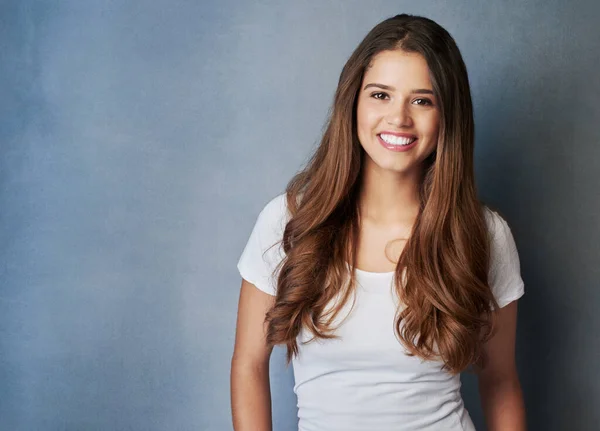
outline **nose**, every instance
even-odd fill
[[[390,125],[395,126],[399,128],[404,127],[412,127],[412,118],[409,110],[403,102],[398,105],[391,107],[386,117],[386,122]]]

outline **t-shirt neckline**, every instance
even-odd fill
[[[358,274],[369,277],[380,277],[382,278],[389,277],[395,274],[395,271],[385,272],[372,272],[363,270],[356,267],[355,266],[354,271]],[[350,265],[346,262],[348,269],[350,268]]]

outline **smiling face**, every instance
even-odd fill
[[[358,96],[356,117],[358,138],[367,155],[365,162],[365,169],[379,168],[402,174],[414,175],[420,172],[423,161],[436,149],[440,116],[437,102],[434,96],[427,63],[421,55],[400,50],[379,52],[373,59],[365,72]]]

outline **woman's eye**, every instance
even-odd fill
[[[370,96],[372,97],[379,100],[383,100],[388,97],[387,93],[383,92],[376,92],[378,93],[374,93]]]
[[[416,99],[415,102],[418,105],[432,105],[432,104],[431,100],[424,98],[418,98],[420,99]]]

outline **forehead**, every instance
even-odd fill
[[[429,68],[425,59],[421,54],[399,50],[383,51],[374,56],[366,70],[363,79],[364,84],[375,82],[392,86],[399,88],[416,87],[421,88],[431,88],[431,84]]]

